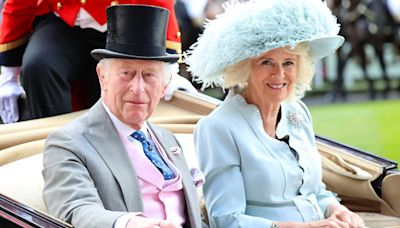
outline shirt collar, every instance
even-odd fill
[[[263,124],[260,112],[256,105],[247,103],[246,99],[242,95],[238,93],[233,93],[225,99],[229,102],[233,101],[234,105],[239,106],[237,109],[242,113],[245,119],[247,119],[251,126],[257,126],[258,130],[264,131]],[[290,111],[289,105],[286,101],[282,101],[280,107],[280,111],[281,115],[278,121],[276,129],[276,134],[278,138],[282,138],[291,134],[290,129],[292,127],[287,118],[288,114]]]
[[[120,120],[111,112],[106,104],[102,100],[102,104],[117,130],[120,135],[125,137],[129,137],[133,132],[137,130],[138,129],[133,129],[133,128],[124,123]],[[149,137],[148,128],[148,124],[146,120],[140,129],[140,130],[144,132],[147,137]]]

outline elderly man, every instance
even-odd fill
[[[92,56],[99,61],[97,71],[103,97],[82,117],[50,135],[45,145],[43,175],[45,184],[43,192],[43,196],[46,206],[51,214],[78,227],[201,227],[200,211],[195,187],[178,142],[171,132],[146,122],[163,96],[172,74],[169,64],[177,61],[178,56],[166,53],[165,36],[168,13],[166,9],[157,7],[140,5],[118,5],[107,8],[108,26],[106,48],[92,50]]]

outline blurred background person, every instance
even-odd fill
[[[95,68],[97,62],[89,56],[92,49],[104,47],[105,43],[106,19],[105,7],[116,4],[145,4],[163,7],[170,11],[167,36],[167,48],[170,53],[181,53],[180,34],[174,11],[174,1],[144,0],[122,0],[118,1],[102,0],[61,0],[57,1],[43,0],[7,0],[3,6],[0,36],[0,63],[1,67],[0,84],[0,116],[5,124],[19,121],[18,97],[26,95],[29,116],[24,119],[46,117],[65,113],[90,107],[96,102],[100,95]],[[175,76],[170,85],[175,88],[167,90],[167,99],[172,96],[171,91],[181,87],[187,88],[192,92],[196,91],[189,83]]]

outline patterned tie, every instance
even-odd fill
[[[132,137],[142,143],[144,153],[148,158],[160,171],[163,175],[165,180],[169,180],[175,178],[174,174],[170,169],[165,163],[160,156],[153,145],[148,141],[145,135],[142,131],[139,130],[132,133],[131,136]]]

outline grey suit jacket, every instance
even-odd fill
[[[111,227],[118,217],[128,212],[143,212],[143,204],[137,176],[128,156],[121,143],[116,128],[99,100],[85,115],[49,135],[45,145],[43,162],[44,162],[43,174],[44,182],[43,198],[49,213],[78,227]],[[165,150],[169,158],[180,171],[182,175],[183,186],[186,203],[186,211],[187,219],[185,227],[201,227],[201,218],[196,189],[182,153],[175,155],[170,152],[170,147],[180,146],[176,139],[171,132],[149,123],[149,126]]]

